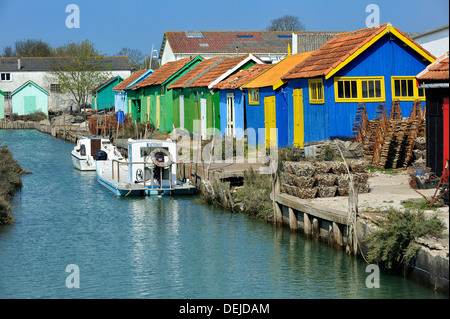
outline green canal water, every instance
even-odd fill
[[[197,203],[197,197],[157,198],[118,198],[97,183],[94,172],[80,172],[73,168],[70,155],[73,145],[33,130],[0,130],[0,141],[7,145],[21,165],[33,173],[23,177],[23,189],[12,202],[15,225],[0,226],[0,298],[78,298],[229,299],[292,299],[355,298],[359,299],[422,298],[447,298],[429,289],[397,276],[380,273],[380,288],[366,288],[366,264],[360,259],[351,257],[322,243],[304,239],[304,235],[292,233],[287,228],[277,228],[260,220]],[[66,280],[79,273],[79,288],[68,288]],[[67,265],[77,265],[79,272],[66,271]]]

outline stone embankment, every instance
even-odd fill
[[[88,126],[86,122],[76,123],[78,122],[73,121],[74,117],[68,116],[63,120],[62,116],[52,119],[52,123],[48,120],[44,120],[39,122],[25,121],[0,121],[0,129],[35,129],[44,133],[49,134],[56,138],[59,138],[72,143],[76,143],[77,138],[83,135],[90,134]]]

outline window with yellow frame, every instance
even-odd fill
[[[392,99],[398,99],[401,101],[413,101],[417,99],[425,100],[425,94],[424,89],[419,89],[416,84],[416,80],[414,76],[392,76],[391,79]]]
[[[250,104],[254,105],[259,104],[259,89],[249,89],[249,104]]]
[[[335,99],[336,102],[381,102],[385,101],[385,88],[384,77],[380,76],[381,77],[337,77],[334,79]]]
[[[309,81],[308,79],[309,93],[309,102],[312,104],[324,104],[324,100],[323,79],[310,79]]]

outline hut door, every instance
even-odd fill
[[[201,98],[200,100],[201,112],[201,134],[203,139],[206,139],[207,127],[207,110],[206,112],[207,106],[206,100],[205,98]]]
[[[156,129],[158,129],[159,131],[160,125],[160,97],[161,96],[157,95],[156,100]]]
[[[304,130],[303,107],[303,94],[302,89],[293,89],[293,121],[294,127],[293,146],[303,149],[304,147]]]
[[[31,114],[36,112],[36,96],[24,96],[24,115]]]
[[[265,135],[266,148],[275,147],[277,146],[276,123],[276,115],[275,100],[275,96],[264,97],[265,124],[265,131],[266,137]]]
[[[227,96],[227,127],[226,134],[234,137],[235,135],[235,113],[234,98],[234,94],[232,93],[228,93]]]
[[[179,99],[180,103],[179,105],[180,119],[180,128],[184,128],[184,95],[180,95]]]

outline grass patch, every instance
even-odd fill
[[[384,168],[372,167],[368,167],[367,170],[368,172],[373,173],[377,172],[390,175],[398,175],[399,173],[399,172],[391,168],[386,169]]]
[[[384,218],[373,221],[379,228],[368,236],[364,242],[367,244],[368,252],[367,258],[371,262],[376,262],[381,264],[386,270],[396,270],[402,265],[408,262],[415,257],[420,247],[413,239],[429,234],[440,237],[443,237],[443,232],[446,227],[443,221],[435,215],[428,219],[422,211],[415,212],[410,210],[402,211],[391,209],[385,213]]]
[[[426,199],[420,198],[422,199],[411,199],[405,200],[400,202],[405,208],[415,210],[431,210],[436,211],[437,209],[438,208],[443,206],[443,204],[441,201],[437,201],[432,207],[430,204]]]

